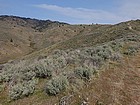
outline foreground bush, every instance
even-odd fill
[[[69,84],[69,83],[66,77],[61,75],[59,76],[54,78],[48,82],[47,83],[45,87],[45,92],[50,95],[55,95],[66,89]]]
[[[16,71],[13,71],[17,69],[16,68],[14,65],[10,64],[6,64],[2,70],[2,72],[0,74],[0,82],[9,82],[12,78],[12,77],[15,73],[14,72]]]
[[[129,47],[125,50],[124,54],[129,55],[133,55],[138,52],[139,48],[139,45],[132,45],[128,46]]]
[[[37,82],[36,80],[31,80],[31,81],[20,83],[17,84],[10,87],[9,95],[10,99],[15,100],[16,100],[23,97],[27,96],[33,93],[35,89],[35,86]]]
[[[80,68],[75,68],[77,69],[73,72],[80,77],[80,78],[88,80],[91,79],[91,78],[96,71],[94,70],[96,69],[91,69],[84,67],[78,67]]]
[[[51,77],[52,75],[52,70],[50,69],[49,68],[46,63],[46,62],[43,61],[45,60],[40,60],[42,61],[39,61],[30,66],[30,69],[34,72],[35,72],[36,77],[43,78],[47,77]]]

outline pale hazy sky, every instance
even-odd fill
[[[43,19],[47,20],[48,19],[52,20],[61,21],[74,24],[83,23],[88,23],[86,24],[93,23],[105,23],[112,24],[133,19],[140,19],[140,0],[0,0],[0,15],[12,15],[24,17],[28,17],[32,18]]]

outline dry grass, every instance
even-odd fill
[[[33,95],[26,98],[20,99],[16,101],[8,102],[7,101],[6,97],[7,93],[3,91],[2,94],[4,94],[6,95],[2,95],[0,98],[2,105],[26,105],[24,104],[31,105],[53,105],[56,103],[58,104],[61,98],[61,97],[66,96],[73,94],[73,95],[70,101],[71,104],[69,105],[75,105],[79,104],[83,101],[86,100],[89,104],[90,105],[96,105],[100,103],[102,103],[104,105],[110,105],[108,104],[115,105],[139,105],[140,103],[140,56],[140,51],[136,56],[132,56],[123,58],[123,60],[119,63],[114,62],[110,62],[101,69],[101,72],[93,78],[93,80],[79,90],[79,93],[78,91],[73,93],[73,92],[68,90],[56,96],[47,96],[43,91],[42,93],[44,86],[44,82],[47,80],[41,79],[39,80],[39,84],[34,94]],[[87,99],[88,97],[88,101]]]
[[[101,103],[104,105],[139,105],[140,103],[140,67],[139,69],[140,63],[140,51],[138,55],[134,57],[124,58],[123,62],[122,62],[119,64],[113,63],[115,64],[110,64],[101,72],[100,73],[98,77],[93,80],[87,88],[82,89],[80,94],[78,94],[82,97],[80,99],[78,96],[72,101],[76,101],[73,105],[77,105],[75,104],[77,101],[78,100],[83,100],[87,98],[88,98],[89,105],[97,105],[97,103]]]
[[[0,17],[0,39],[1,37],[0,42],[1,46],[0,47],[0,63],[4,63],[12,59],[16,59],[29,54],[38,50],[43,49],[57,43],[59,43],[62,41],[67,40],[71,38],[80,34],[88,34],[93,31],[97,28],[101,26],[99,25],[69,25],[64,23],[58,22],[49,21],[45,21],[30,19],[23,18],[17,17],[4,17],[4,19],[1,18],[1,15]]]
[[[0,46],[0,64],[11,59],[19,58],[20,59],[28,59],[31,63],[34,59],[46,57],[54,51],[52,50],[59,49],[65,50],[70,49],[76,49],[92,47],[111,41],[115,39],[119,39],[123,37],[134,35],[139,35],[139,21],[131,21],[122,23],[115,25],[77,25],[59,24],[53,23],[46,27],[42,27],[38,26],[37,29],[33,28],[31,24],[24,26],[16,23],[24,23],[25,21],[19,18],[18,22],[10,23],[14,21],[12,20],[0,21],[0,24],[5,24],[4,26],[0,26],[0,30],[3,30],[1,34],[2,38],[0,42],[2,46]],[[37,88],[33,94],[33,95],[14,101],[9,102],[9,98],[7,98],[8,88],[7,83],[4,90],[0,92],[0,104],[5,105],[53,105],[57,103],[57,105],[62,97],[72,95],[70,102],[70,105],[77,105],[86,100],[90,105],[98,105],[99,103],[104,105],[139,105],[140,103],[140,52],[133,56],[125,56],[121,62],[117,62],[113,61],[107,63],[101,68],[101,72],[94,77],[93,80],[87,82],[83,87],[73,90],[69,89],[55,96],[49,96],[45,94],[44,89],[44,84],[47,79],[40,79]],[[67,68],[73,69],[78,65],[72,64]],[[14,38],[15,42],[11,41],[11,38]],[[122,54],[125,47],[122,48]],[[3,35],[6,31],[8,32]]]

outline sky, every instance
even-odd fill
[[[140,19],[140,0],[0,0],[0,15],[11,15],[23,17],[34,18],[38,19],[58,21],[74,24],[89,24],[93,23],[108,24],[115,24],[124,21],[131,20]]]

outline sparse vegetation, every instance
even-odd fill
[[[48,100],[50,96],[55,96],[58,94],[67,94],[67,88],[69,94],[73,94],[82,90],[83,87],[86,87],[93,82],[96,73],[105,68],[111,64],[115,64],[108,68],[115,70],[114,65],[116,65],[125,59],[126,56],[129,57],[136,55],[140,48],[140,38],[138,26],[131,29],[127,26],[127,22],[115,25],[73,25],[63,24],[55,22],[47,21],[49,24],[43,22],[45,21],[40,21],[29,27],[35,31],[38,35],[33,36],[33,35],[29,36],[27,43],[28,43],[27,48],[30,47],[32,51],[40,50],[32,53],[27,56],[21,59],[25,59],[16,61],[14,60],[3,65],[0,69],[0,92],[4,92],[4,91],[8,92],[10,100],[17,100],[22,98],[27,97],[32,94],[42,98],[40,95],[43,89],[45,90],[46,96],[44,94],[43,99],[48,98]],[[11,45],[18,46],[17,41],[12,37],[8,38],[8,42],[13,42],[14,39],[14,44],[10,43]],[[27,25],[23,23],[23,25],[18,24],[20,27],[25,28]],[[20,39],[22,44],[27,41]],[[61,35],[64,31],[64,35],[59,38],[59,34]],[[70,37],[68,36],[73,36],[70,38],[66,38],[67,40],[65,42],[65,37]],[[22,19],[25,23],[28,20]],[[61,41],[58,43],[57,37]],[[97,92],[99,88],[95,86]],[[6,32],[3,37],[8,35]],[[50,33],[47,37],[46,33]],[[18,48],[15,52],[20,50]],[[24,29],[23,29],[22,33],[24,33]],[[38,80],[42,82],[40,84]],[[97,102],[96,104],[102,104]],[[130,21],[133,25],[134,23]],[[37,41],[36,37],[39,39]],[[48,43],[50,44],[48,48]],[[122,74],[118,74],[121,76]],[[23,38],[24,40],[24,34]]]
[[[70,71],[72,74],[76,76],[76,78],[73,78],[73,81],[77,81],[78,79],[85,80],[91,80],[94,74],[94,73],[98,71],[102,65],[109,60],[116,61],[120,60],[121,57],[122,59],[123,54],[131,55],[136,53],[139,49],[140,48],[138,43],[136,44],[134,43],[129,45],[129,42],[134,41],[132,42],[137,42],[137,40],[133,40],[129,39],[132,37],[128,37],[128,41],[127,38],[123,39],[117,39],[113,41],[105,43],[101,45],[92,47],[84,48],[73,50],[66,51],[60,50],[56,50],[50,55],[46,57],[39,60],[36,60],[32,63],[28,65],[26,62],[28,61],[20,61],[19,63],[15,64],[8,64],[4,66],[3,71],[0,75],[0,79],[1,83],[3,82],[7,82],[10,84],[12,84],[9,93],[10,98],[14,100],[17,99],[27,96],[33,93],[35,88],[35,86],[34,79],[39,78],[46,78],[51,79],[46,83],[45,88],[45,92],[50,95],[55,95],[66,89],[68,86],[71,83],[70,76],[69,72],[66,72],[67,66],[73,64],[78,66],[74,69]],[[137,36],[135,36],[135,39],[137,39]],[[122,50],[125,49],[124,51]]]

